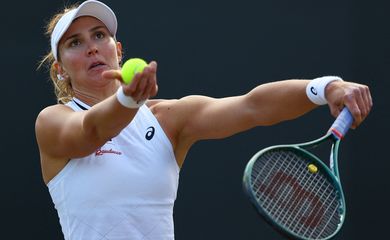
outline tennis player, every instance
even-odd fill
[[[344,81],[337,77],[323,77],[312,80],[285,80],[260,85],[244,95],[222,98],[215,98],[203,96],[191,96],[169,100],[151,100],[158,92],[156,75],[158,63],[151,61],[143,72],[138,74],[130,85],[123,84],[121,76],[122,45],[116,38],[117,20],[113,11],[102,2],[90,0],[56,14],[48,24],[47,32],[50,37],[51,50],[41,62],[50,65],[50,73],[58,103],[47,107],[40,112],[36,120],[36,136],[39,147],[43,177],[57,211],[64,236],[66,240],[85,239],[150,239],[157,240],[174,239],[173,209],[178,187],[179,171],[191,146],[199,140],[224,138],[257,126],[271,125],[298,117],[322,104],[328,104],[333,115],[337,115],[345,104],[354,116],[356,128],[366,117],[372,106],[369,88],[360,84]]]

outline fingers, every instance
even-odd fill
[[[351,82],[343,81],[335,81],[329,84],[327,95],[328,102],[331,112],[334,117],[337,117],[345,105],[349,109],[354,119],[354,122],[351,127],[354,128],[358,127],[365,119],[368,115],[373,105],[371,94],[368,86]]]
[[[117,79],[122,82],[123,82],[121,72],[120,70],[107,70],[102,73],[102,77],[106,79]]]
[[[364,115],[367,116],[369,113],[373,105],[373,103],[370,91],[368,86],[363,86],[362,94],[365,105]]]
[[[329,105],[331,113],[331,115],[335,117],[336,119],[337,117],[340,113],[342,109],[343,106],[341,105],[342,106],[338,105]]]
[[[141,100],[145,100],[151,97],[154,97],[157,93],[157,79],[156,75],[157,71],[157,63],[153,61],[146,67],[145,67],[143,71],[135,75],[133,80],[131,84],[130,85],[126,85],[124,86],[124,90],[125,94],[132,96],[135,100],[139,101]]]
[[[362,103],[361,102],[361,96],[359,96],[360,94],[355,92],[354,94],[352,93],[345,95],[344,99],[344,103],[348,108],[352,115],[354,119],[354,121],[351,127],[354,129],[362,122],[362,117],[358,102]]]
[[[343,105],[347,106],[354,118],[354,123],[352,124],[352,128],[358,127],[365,119],[368,115],[372,107],[372,100],[369,88],[365,85],[353,83],[347,83],[344,93],[343,100]]]

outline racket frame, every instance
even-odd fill
[[[346,213],[346,205],[343,191],[339,175],[338,164],[338,153],[341,137],[331,130],[327,134],[320,138],[315,140],[303,143],[295,144],[276,145],[261,150],[252,157],[245,168],[243,179],[243,185],[244,191],[247,195],[259,214],[273,227],[280,233],[286,237],[291,239],[312,240],[298,235],[276,222],[272,218],[260,205],[257,201],[255,195],[252,190],[251,172],[254,164],[259,157],[267,152],[281,148],[293,151],[299,155],[309,158],[311,163],[315,165],[319,168],[319,171],[325,171],[324,177],[325,175],[337,190],[340,197],[340,208],[339,206],[340,222],[338,225],[337,230],[327,237],[321,240],[325,240],[333,238],[340,230],[344,222]],[[308,149],[312,149],[325,142],[330,140],[332,142],[329,165],[328,166],[314,154],[308,151]]]

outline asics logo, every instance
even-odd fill
[[[314,95],[317,95],[318,94],[316,88],[315,87],[311,87],[310,90]]]
[[[151,140],[153,137],[155,132],[155,128],[152,126],[147,128],[148,132],[147,130],[145,137],[147,140]]]

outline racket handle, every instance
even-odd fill
[[[348,131],[352,124],[354,119],[352,115],[346,106],[343,109],[333,124],[330,129],[334,135],[340,139],[343,138]]]

